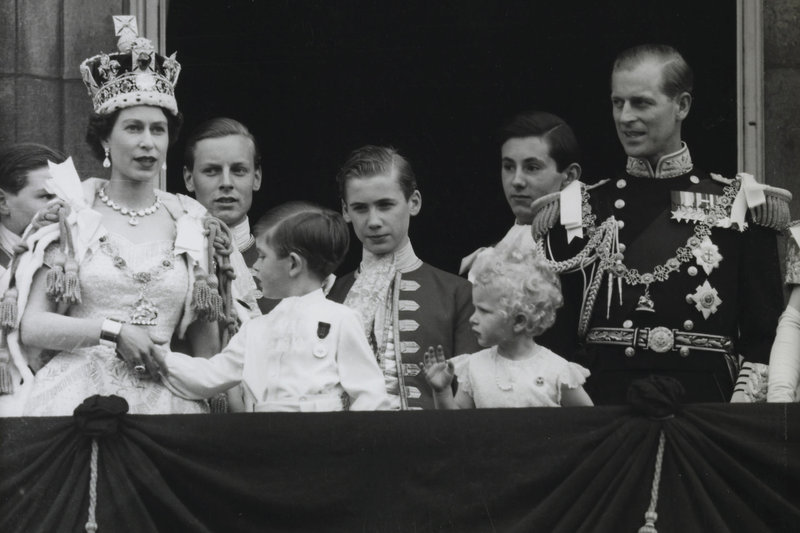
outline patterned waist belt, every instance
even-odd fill
[[[688,356],[691,350],[699,350],[730,354],[733,352],[733,341],[730,337],[724,336],[682,331],[665,327],[645,328],[628,328],[596,327],[589,330],[585,341],[590,344],[626,346],[625,354],[633,357],[636,348],[652,350],[657,353],[665,353],[669,351],[678,351],[682,357]]]

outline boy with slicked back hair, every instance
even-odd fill
[[[422,373],[424,349],[430,345],[442,345],[449,355],[477,352],[478,345],[468,320],[473,311],[470,283],[462,278],[435,268],[416,257],[408,235],[410,219],[420,211],[422,198],[409,162],[392,147],[365,146],[352,152],[337,176],[344,217],[352,226],[363,247],[362,261],[359,269],[338,279],[328,296],[359,311],[364,328],[385,378],[386,389],[395,409],[434,409],[433,395]]]

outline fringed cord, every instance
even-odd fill
[[[0,329],[0,394],[12,394],[14,391],[14,379],[11,367],[11,357],[7,345],[6,336],[6,332]]]
[[[234,244],[232,235],[229,228],[221,221],[217,219],[209,219],[206,225],[209,235],[209,263],[216,262],[218,266],[218,291],[220,298],[220,313],[218,318],[222,323],[221,339],[224,346],[238,330],[238,326],[233,305],[232,288],[232,281],[236,276],[229,257],[234,251]]]
[[[0,326],[5,334],[17,327],[18,319],[18,290],[16,287],[16,274],[21,254],[28,250],[28,246],[23,242],[14,247],[12,259],[8,270],[9,284],[7,289],[0,302]]]
[[[585,293],[584,300],[579,318],[578,333],[579,338],[584,338],[588,330],[589,321],[592,314],[603,276],[611,267],[611,263],[608,258],[612,255],[610,252],[613,245],[613,236],[612,231],[616,224],[615,220],[611,217],[602,223],[597,229],[593,237],[598,236],[599,240],[597,244],[596,254],[598,255],[598,267],[591,277],[588,289]]]
[[[236,276],[229,257],[234,251],[233,239],[229,228],[221,220],[211,217],[204,219],[204,228],[207,234],[209,271],[206,278],[206,288],[202,292],[198,292],[199,296],[209,295],[198,300],[202,307],[210,310],[206,315],[207,320],[219,321],[221,329],[220,335],[222,346],[226,345],[238,329],[233,303],[231,282]],[[225,413],[229,411],[227,394],[221,393],[210,399],[209,403],[212,413]],[[217,265],[218,276],[213,265]]]
[[[7,289],[0,299],[0,395],[14,393],[14,378],[12,374],[12,368],[11,357],[8,350],[6,337],[9,332],[17,328],[19,319],[18,304],[19,291],[16,286],[16,275],[21,255],[28,250],[27,239],[31,234],[43,226],[58,220],[58,215],[53,213],[53,209],[61,209],[60,204],[54,204],[43,209],[35,215],[31,224],[23,233],[21,242],[14,246],[12,259],[8,269],[9,283]]]
[[[67,210],[59,210],[60,224],[62,235],[67,245],[67,250],[66,259],[64,267],[64,291],[62,299],[69,304],[81,303],[81,297],[80,284],[78,272],[79,268],[77,260],[75,248],[71,231],[67,223]]]
[[[232,280],[236,277],[228,256],[223,256],[220,271],[223,276],[222,282],[220,285],[220,291],[223,302],[224,328],[222,332],[222,340],[223,346],[227,344],[238,329],[238,323],[236,319],[233,305],[232,288]]]
[[[653,482],[651,490],[651,499],[649,507],[645,514],[645,523],[638,531],[638,533],[658,533],[655,526],[658,516],[656,512],[663,456],[665,441],[665,436],[662,429],[659,436],[659,443],[656,458],[655,468]]]
[[[74,246],[70,229],[67,223],[68,209],[64,206],[60,206],[57,211],[59,230],[59,253],[53,258],[53,262],[46,276],[47,293],[52,302],[64,302],[71,304],[80,302],[80,287],[78,277],[78,268],[77,261],[74,255]]]
[[[92,438],[92,446],[90,466],[90,476],[89,495],[90,499],[88,513],[88,519],[85,525],[85,529],[87,533],[94,533],[99,529],[96,520],[97,491],[98,469],[98,462],[99,446],[96,438]]]

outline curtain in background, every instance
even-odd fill
[[[0,419],[0,532],[83,532],[89,506],[91,439],[98,441],[97,521],[99,532],[319,532],[328,531],[365,532],[637,532],[650,502],[660,431],[666,436],[656,505],[658,532],[792,532],[800,530],[800,405],[694,405],[665,412],[644,412],[628,407],[509,409],[460,411],[299,414],[292,413],[160,416],[132,416],[98,398],[76,417]]]

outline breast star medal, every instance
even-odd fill
[[[698,247],[691,252],[695,256],[697,264],[703,268],[708,276],[714,269],[718,267],[723,258],[719,251],[718,246],[712,242],[708,236],[705,236]]]
[[[718,295],[718,291],[709,284],[708,279],[701,285],[697,286],[695,293],[687,295],[687,303],[694,303],[697,310],[703,314],[704,319],[708,319],[711,314],[715,313],[722,302]]]

